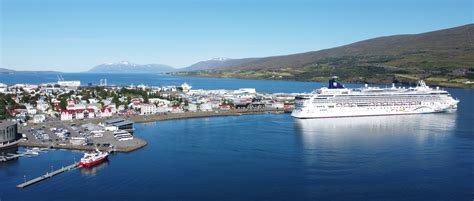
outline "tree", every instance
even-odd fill
[[[59,105],[62,110],[66,110],[68,102],[67,104],[67,102],[66,98],[62,98],[60,101]]]
[[[149,99],[147,93],[144,93],[143,95],[144,103],[149,103]]]
[[[30,103],[31,99],[31,97],[28,93],[24,92],[23,94],[22,92],[22,97],[20,102],[23,103]]]
[[[108,95],[107,91],[103,90],[101,90],[100,93],[99,92],[101,98],[106,99]]]
[[[112,101],[115,105],[117,108],[120,104],[120,101],[118,95],[116,94],[114,94]]]
[[[6,119],[10,117],[10,113],[9,115],[7,104],[8,104],[6,100],[5,102],[5,99],[0,97],[0,119]]]

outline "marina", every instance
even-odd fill
[[[32,149],[28,149],[24,152],[14,154],[12,153],[8,153],[5,155],[0,156],[0,162],[5,162],[7,161],[16,159],[22,157],[30,157],[39,155],[40,152],[44,152],[51,149],[47,148],[36,148],[36,147]]]

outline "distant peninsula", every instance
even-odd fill
[[[4,68],[0,68],[0,74],[27,74],[25,73],[34,74],[40,74],[55,73],[59,73],[61,72],[53,71],[20,71]]]

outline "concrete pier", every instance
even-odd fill
[[[31,185],[47,179],[62,173],[70,170],[74,169],[79,166],[79,163],[75,163],[57,170],[50,173],[46,173],[46,174],[28,181],[27,181],[16,186],[18,188],[24,188]]]
[[[0,161],[3,162],[15,159],[26,155],[27,154],[9,154],[6,156],[0,156]]]

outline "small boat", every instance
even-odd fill
[[[82,167],[91,167],[99,164],[107,160],[107,158],[109,154],[108,152],[102,152],[97,149],[96,150],[95,152],[85,153],[83,157],[81,159],[79,163],[79,166]]]
[[[37,148],[32,148],[34,149],[27,149],[23,154],[28,156],[39,155],[39,151],[41,151]]]

